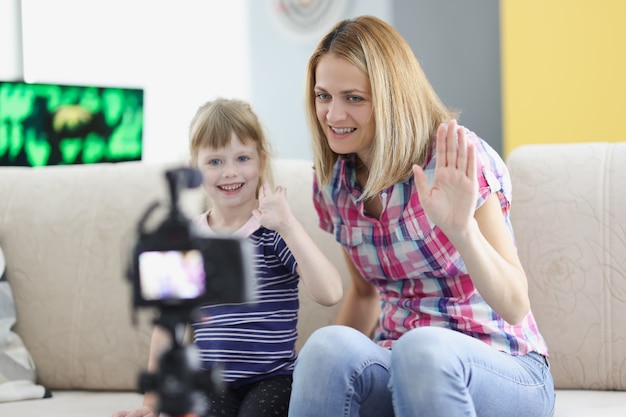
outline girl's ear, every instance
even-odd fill
[[[265,179],[265,172],[267,165],[267,155],[264,151],[260,156],[261,163],[260,164],[260,170],[262,179]]]
[[[264,182],[268,180],[266,173],[267,161],[267,154],[265,153],[261,153],[260,158],[260,167],[259,171],[260,173],[259,178],[259,182],[257,186],[256,194],[257,200],[259,196],[259,191],[262,186]]]

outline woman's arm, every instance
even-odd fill
[[[259,206],[253,213],[263,226],[274,230],[280,234],[292,253],[298,264],[297,271],[306,289],[313,300],[322,305],[329,306],[336,304],[341,298],[343,294],[343,287],[341,277],[336,267],[324,254],[306,231],[300,222],[296,219],[288,205],[284,188],[279,186],[274,193],[268,184],[264,184],[259,191]]]
[[[380,300],[379,295],[375,287],[364,279],[355,267],[352,261],[344,249],[344,256],[347,264],[351,279],[351,284],[342,303],[336,322],[336,324],[340,324],[352,327],[371,337],[380,313]]]
[[[512,236],[508,229],[496,194],[491,194],[479,209],[475,209],[478,193],[478,185],[476,169],[476,152],[473,146],[467,144],[464,127],[458,127],[455,120],[442,125],[437,129],[436,155],[436,165],[433,185],[429,188],[422,168],[417,165],[413,167],[415,183],[421,203],[431,221],[443,231],[461,255],[472,281],[481,295],[497,314],[510,324],[517,324],[525,318],[530,308],[526,276],[519,260]]]
[[[497,194],[492,194],[475,213],[475,221],[464,231],[457,234],[452,233],[448,236],[461,255],[474,284],[478,291],[488,304],[506,321],[511,324],[517,324],[525,318],[530,309],[527,278],[518,256],[512,237],[506,225]]]

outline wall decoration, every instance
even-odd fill
[[[328,29],[342,18],[350,2],[349,0],[275,0],[272,5],[273,9],[273,15],[275,15],[280,26],[290,34],[300,37],[317,37]]]
[[[0,166],[34,166],[63,165],[140,160],[142,152],[143,110],[143,89],[128,88],[45,84],[5,81],[0,81]]]

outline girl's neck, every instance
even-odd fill
[[[255,202],[254,206],[247,207],[225,208],[213,207],[209,212],[207,221],[212,230],[217,232],[227,234],[231,234],[240,229],[249,221],[252,216],[252,209],[256,208],[259,202]]]

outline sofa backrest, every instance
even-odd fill
[[[524,145],[513,150],[507,159],[513,182],[513,199],[511,215],[521,260],[527,273],[532,308],[550,351],[552,370],[557,388],[568,389],[603,389],[626,390],[626,268],[626,142],[616,143],[595,143]]]
[[[137,221],[153,201],[164,201],[169,197],[163,172],[174,164],[152,164],[141,162],[36,168],[0,167],[0,246],[4,251],[7,263],[7,275],[16,301],[17,323],[14,329],[21,337],[36,363],[39,383],[52,389],[137,390],[138,375],[147,365],[152,320],[156,312],[150,309],[140,309],[135,326],[131,319],[131,287],[124,274],[136,236]],[[287,187],[287,195],[294,213],[331,258],[343,268],[341,253],[331,236],[318,228],[311,198],[313,172],[311,162],[296,160],[279,160],[275,162],[275,182]],[[305,291],[301,290],[300,338],[298,348],[313,330],[333,321],[338,307],[326,308],[311,302]],[[188,216],[199,213],[206,208],[204,192],[200,188],[183,192],[182,205]]]
[[[7,277],[15,297],[17,316],[15,331],[20,335],[35,361],[39,382],[50,389],[131,389],[137,385],[137,372],[146,366],[151,329],[151,314],[141,312],[137,327],[131,322],[131,287],[124,274],[134,240],[137,222],[144,211],[152,202],[166,198],[164,166],[132,162],[127,163],[37,168],[0,167],[0,243],[7,257]]]

